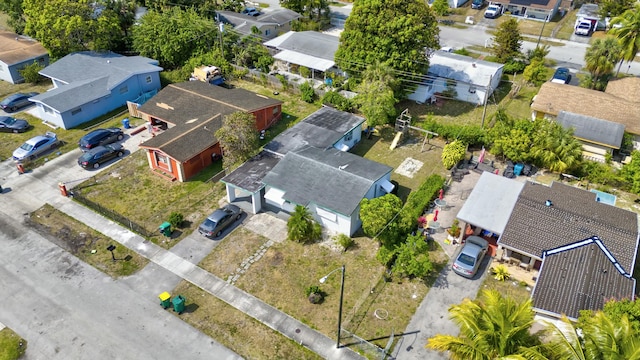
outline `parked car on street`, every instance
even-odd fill
[[[556,83],[566,84],[570,83],[572,77],[570,72],[568,68],[560,67],[558,68],[557,68],[551,80],[551,82]]]
[[[39,94],[36,92],[31,92],[29,93],[17,93],[9,96],[0,102],[0,107],[5,111],[14,112],[21,108],[32,104],[32,102],[28,99]]]
[[[454,261],[452,267],[453,271],[462,276],[470,278],[475,275],[489,247],[488,241],[478,236],[471,236],[466,239],[465,243],[461,248]]]
[[[227,228],[242,217],[242,211],[239,207],[229,204],[222,208],[218,209],[208,216],[206,220],[199,226],[198,231],[203,235],[209,238],[215,237],[219,237],[226,228]]]
[[[58,146],[60,144],[56,134],[48,131],[45,135],[37,136],[30,139],[13,152],[13,159],[17,161],[34,160],[40,155]]]
[[[30,127],[29,123],[25,120],[20,119],[16,119],[12,117],[4,116],[0,116],[0,132],[4,132],[17,133],[25,132]]]
[[[123,139],[124,138],[124,134],[122,130],[118,128],[108,128],[106,129],[97,129],[90,132],[84,136],[79,140],[79,146],[82,151],[86,151],[98,146],[110,144]]]
[[[484,6],[485,2],[485,0],[473,0],[471,6],[472,9],[480,9]]]
[[[78,165],[84,168],[92,168],[97,169],[104,163],[116,158],[120,158],[124,155],[124,151],[122,145],[118,144],[109,144],[111,145],[98,146],[84,153],[78,159]]]

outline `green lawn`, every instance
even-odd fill
[[[17,334],[9,328],[5,328],[2,330],[0,330],[0,360],[14,360],[19,358],[23,355],[26,350],[27,346],[27,341],[23,339]]]

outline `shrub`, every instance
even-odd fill
[[[289,85],[288,81],[285,77],[284,75],[280,74],[276,74],[275,76],[280,82],[284,90],[286,90],[287,89]]]
[[[19,70],[20,75],[24,78],[25,82],[35,84],[41,81],[44,78],[38,73],[45,67],[41,65],[35,60],[32,64],[28,65],[23,68]]]
[[[506,266],[502,264],[492,267],[491,271],[494,276],[495,279],[499,281],[505,281],[509,279],[510,275]]]
[[[463,47],[464,48],[454,50],[453,52],[457,54],[465,56],[469,56],[470,54],[470,53],[467,49]]]
[[[321,236],[322,230],[320,225],[315,221],[310,213],[305,207],[298,205],[289,219],[287,223],[288,239],[301,243],[307,243],[319,239]]]
[[[338,234],[335,239],[337,243],[341,245],[344,251],[346,252],[348,248],[354,245],[355,243],[353,239],[345,234]]]
[[[325,104],[329,104],[337,109],[342,111],[346,111],[350,112],[353,108],[353,105],[350,100],[343,96],[339,93],[335,91],[328,91],[322,98],[322,102]]]
[[[311,70],[308,68],[304,66],[300,66],[299,68],[299,72],[302,77],[305,78],[309,78],[311,74]]]
[[[511,74],[522,73],[527,65],[525,63],[521,61],[512,60],[510,61],[509,61],[504,65],[503,72],[507,74]]]
[[[316,95],[313,87],[309,82],[305,82],[300,85],[301,99],[306,102],[309,103],[313,103],[315,100]]]
[[[442,162],[445,168],[449,169],[455,165],[465,157],[466,150],[466,146],[462,141],[456,140],[444,146],[442,153]]]
[[[430,203],[435,197],[438,191],[443,187],[445,179],[438,175],[431,175],[418,189],[410,194],[399,216],[399,231],[398,238],[404,238],[416,227],[416,219],[421,216]]]
[[[321,289],[317,286],[315,285],[311,285],[305,289],[305,293],[309,301],[313,304],[318,304],[322,302],[324,298],[324,294]]]
[[[169,217],[169,221],[172,227],[177,228],[181,228],[184,220],[184,218],[182,214],[177,212],[172,212]]]

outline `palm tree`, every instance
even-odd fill
[[[548,325],[549,342],[543,346],[551,359],[574,360],[606,359],[613,360],[640,360],[640,336],[633,328],[626,316],[615,322],[601,310],[589,316],[581,316],[581,328],[577,328],[572,322],[565,317],[562,318],[562,326]]]
[[[450,318],[460,327],[460,336],[455,336],[439,334],[429,339],[426,347],[432,349],[440,351],[449,351],[452,359],[459,360],[528,359],[545,359],[541,354],[535,351],[535,346],[539,343],[537,338],[529,333],[534,317],[531,300],[520,303],[516,303],[513,299],[504,297],[495,290],[484,290],[481,296],[482,300],[473,300],[466,299],[460,304],[449,307]],[[528,348],[532,351],[524,351]]]
[[[587,50],[585,54],[585,61],[587,70],[590,72],[590,84],[589,88],[603,91],[607,82],[612,75],[612,72],[615,65],[622,57],[622,50],[616,38],[612,37],[608,37],[604,39],[596,39],[593,43]]]
[[[582,146],[578,140],[574,138],[572,129],[566,129],[557,123],[541,119],[536,121],[537,125],[537,130],[534,134],[533,145],[531,149],[531,155],[540,161],[543,166],[548,168],[552,171],[559,172],[563,172],[578,163],[582,156]]]
[[[611,23],[613,25],[622,25],[619,27],[615,27],[610,30],[609,33],[618,39],[623,51],[623,59],[631,63],[640,49],[640,3],[636,3],[635,8],[627,10],[621,15],[613,19]]]
[[[298,242],[304,243],[318,239],[321,235],[321,227],[313,218],[313,217],[306,207],[298,205],[295,208],[294,212],[289,219],[287,223],[288,235],[288,239]]]

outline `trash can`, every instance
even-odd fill
[[[524,164],[521,163],[517,163],[514,167],[514,172],[513,170],[514,175],[519,176],[520,176],[524,167]]]
[[[179,296],[174,297],[173,301],[174,311],[181,315],[182,311],[183,313],[185,308],[185,303],[186,299],[181,295],[177,295]]]
[[[159,295],[159,297],[161,302],[160,303],[163,308],[166,309],[170,307],[171,303],[170,297],[170,293],[166,292],[164,292]]]
[[[165,236],[170,237],[172,233],[171,224],[168,222],[163,222],[159,227],[159,231]]]
[[[122,120],[123,127],[126,129],[130,129],[130,122],[128,118],[126,118]]]

